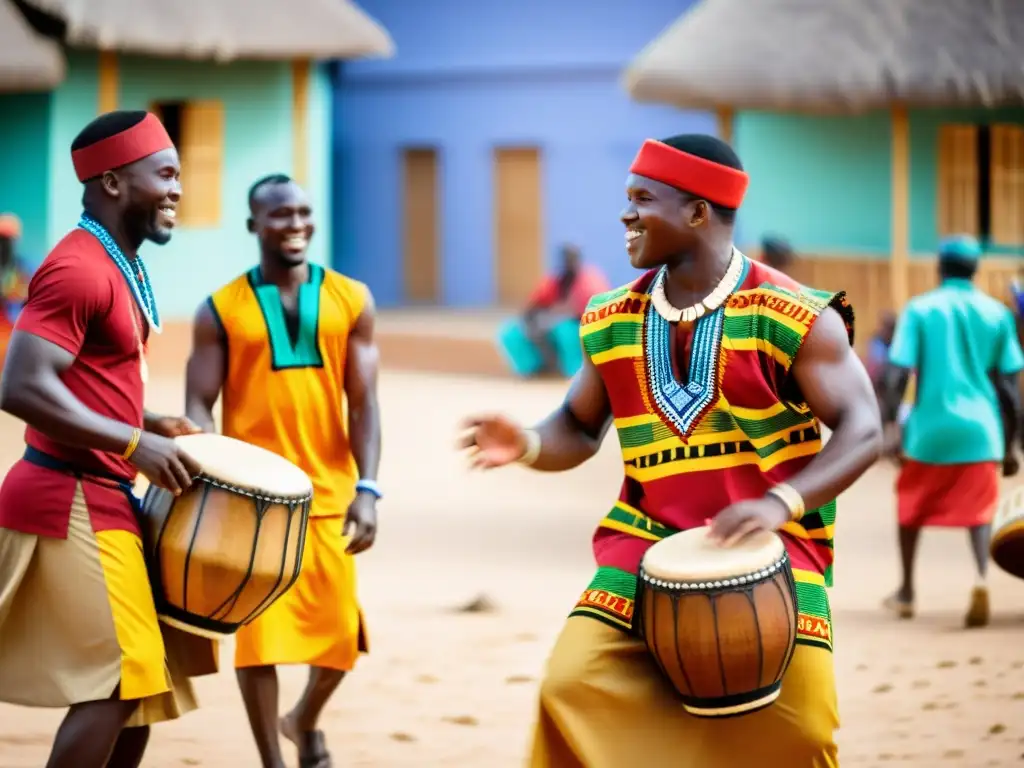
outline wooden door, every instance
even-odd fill
[[[519,307],[525,302],[544,274],[541,157],[538,148],[501,148],[494,151],[494,232],[495,274],[499,304]]]
[[[195,101],[184,104],[181,113],[181,135],[178,147],[181,167],[182,198],[179,204],[177,221],[184,226],[212,228],[221,226],[222,211],[225,135],[224,103],[217,101]]]
[[[435,304],[440,300],[439,254],[438,156],[435,149],[409,149],[404,152],[403,165],[404,189],[404,264],[405,298],[408,303]]]

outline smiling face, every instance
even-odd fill
[[[690,252],[700,238],[700,227],[707,221],[709,206],[705,201],[694,199],[672,187],[644,176],[629,174],[626,184],[627,205],[620,217],[626,228],[626,249],[632,266],[639,269],[649,269],[669,263]]]
[[[111,173],[114,179],[104,178],[104,185],[109,187],[112,181],[118,192],[117,197],[125,230],[136,243],[149,240],[157,244],[166,244],[171,238],[182,190],[180,182],[180,164],[177,151],[171,148],[156,153]]]
[[[253,199],[251,215],[248,224],[249,231],[257,235],[263,254],[277,258],[285,266],[297,266],[305,263],[307,250],[315,229],[313,222],[311,204],[304,190],[293,181],[274,183],[269,183],[258,189]]]

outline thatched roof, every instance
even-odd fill
[[[49,90],[64,80],[65,62],[58,45],[38,35],[28,24],[17,9],[7,0],[0,0],[0,91]]]
[[[988,106],[1024,104],[1024,2],[1020,0],[702,0],[643,50],[625,73],[626,86],[633,98],[697,108],[723,107],[849,112],[900,104],[907,106]]]
[[[167,57],[228,60],[233,59],[330,59],[392,54],[393,44],[388,34],[381,26],[348,0],[178,0],[174,2],[157,2],[142,0],[23,0],[26,4],[55,17],[66,25],[65,43],[74,46]]]

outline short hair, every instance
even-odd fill
[[[148,113],[141,110],[125,111],[121,110],[106,113],[98,117],[85,126],[74,139],[71,146],[72,152],[91,146],[103,140],[121,133],[142,122],[146,117]]]
[[[675,149],[736,170],[743,171],[743,166],[737,154],[728,143],[714,136],[706,134],[681,134],[661,140],[665,144]],[[720,219],[727,224],[731,224],[735,221],[736,209],[727,207],[707,201]],[[700,197],[685,190],[679,190],[694,200]]]
[[[982,247],[977,239],[968,235],[960,234],[945,238],[939,243],[939,260],[940,275],[947,278],[971,279],[977,271],[979,260],[982,254]]]
[[[976,273],[978,268],[978,262],[972,259],[946,255],[939,258],[939,270],[940,274],[943,278],[966,279],[972,279]]]
[[[277,173],[264,176],[256,180],[250,187],[248,193],[248,203],[250,212],[254,210],[256,199],[259,193],[266,187],[292,183],[293,179],[288,175],[281,173]]]

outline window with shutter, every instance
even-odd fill
[[[968,234],[980,238],[979,214],[978,127],[973,125],[942,125],[939,132],[938,153],[938,187],[937,194],[938,226],[940,235]]]
[[[178,207],[177,224],[181,226],[200,228],[217,227],[221,224],[224,153],[224,108],[222,102],[210,101],[168,102],[155,104],[150,108],[163,122],[178,149],[181,165],[182,198]]]
[[[1003,125],[997,124],[990,127],[990,238],[992,243],[1004,246],[1024,246],[1024,127],[1013,125]]]

